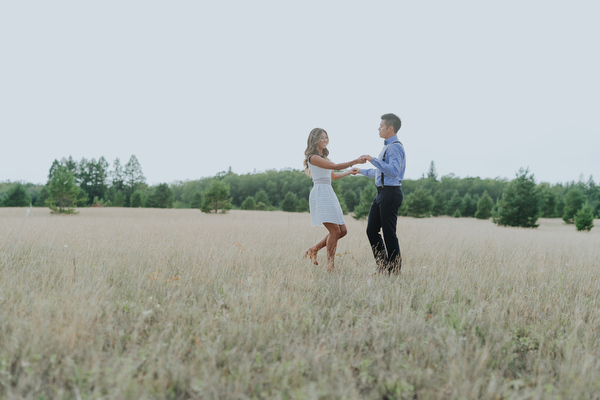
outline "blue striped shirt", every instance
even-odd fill
[[[397,134],[384,141],[385,146],[378,158],[373,157],[371,164],[377,168],[371,169],[361,169],[360,174],[371,178],[375,178],[375,183],[377,187],[382,187],[381,176],[383,171],[384,177],[384,186],[401,186],[402,181],[405,173],[406,159],[403,145],[398,141]],[[385,151],[385,161],[382,161],[384,153]]]

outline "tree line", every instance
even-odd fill
[[[59,211],[76,207],[100,206],[109,207],[187,208],[197,208],[206,212],[225,211],[232,208],[250,210],[280,210],[292,212],[308,212],[308,198],[312,185],[311,179],[300,170],[286,169],[239,175],[229,170],[202,179],[148,185],[139,162],[134,154],[124,166],[118,158],[110,165],[105,158],[76,161],[71,157],[54,160],[49,169],[46,185],[6,182],[0,183],[0,205],[7,207],[29,205],[52,208]],[[531,212],[535,217],[562,218],[568,223],[574,223],[575,214],[586,206],[594,218],[600,216],[600,188],[590,176],[587,182],[583,181],[553,184],[543,182],[536,184],[530,171],[520,171],[512,182],[502,178],[484,179],[477,177],[460,178],[450,174],[438,177],[433,160],[428,171],[420,179],[403,181],[404,201],[399,213],[405,216],[422,217],[441,216],[489,218],[495,216],[497,221],[503,222],[502,216],[507,210],[506,190],[514,191],[515,182],[527,181],[532,188],[526,194],[515,192],[514,196],[529,199]],[[376,191],[373,180],[360,176],[333,180],[332,184],[345,213],[352,212],[355,218],[365,218]],[[60,185],[71,186],[70,191]]]

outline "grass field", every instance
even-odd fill
[[[399,219],[398,230],[404,262],[401,276],[371,276],[374,266],[365,233],[365,222],[346,217],[349,234],[339,242],[335,274],[325,272],[325,251],[319,254],[320,267],[302,259],[303,251],[326,233],[323,227],[310,227],[309,214],[237,211],[224,215],[205,215],[196,210],[84,209],[77,216],[52,216],[47,209],[33,209],[26,220],[25,209],[0,209],[0,399],[93,399],[166,398],[240,399],[253,398],[311,399],[600,399],[600,221],[590,233],[581,233],[557,220],[542,220],[539,229],[498,228],[489,221],[460,218]]]

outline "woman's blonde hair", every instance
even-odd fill
[[[305,154],[304,167],[305,167],[304,172],[310,177],[310,171],[308,167],[308,162],[309,158],[313,155],[319,155],[318,148],[318,144],[320,140],[322,133],[324,133],[328,136],[327,132],[321,128],[314,128],[310,133],[307,142],[307,147],[304,154]],[[323,151],[323,156],[326,160],[329,152],[326,147]]]

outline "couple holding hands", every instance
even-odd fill
[[[397,133],[401,126],[401,119],[393,114],[383,114],[379,128],[379,135],[384,141],[384,147],[378,157],[364,155],[354,160],[335,164],[328,159],[329,152],[327,148],[329,141],[328,134],[324,129],[316,128],[311,131],[308,138],[304,161],[305,171],[313,180],[314,184],[309,197],[310,214],[312,226],[324,225],[328,231],[327,235],[313,246],[306,250],[305,255],[317,266],[317,254],[320,249],[327,247],[327,269],[331,272],[335,270],[334,264],[337,244],[338,240],[347,234],[346,228],[341,207],[331,185],[331,179],[339,179],[351,174],[359,174],[375,179],[377,194],[370,208],[367,226],[367,234],[377,266],[375,273],[400,273],[402,261],[398,240],[396,233],[397,215],[403,199],[401,185],[405,170],[405,154],[403,144],[398,140]],[[352,168],[342,172],[333,172],[369,161],[375,168],[367,169]],[[380,230],[383,231],[383,240],[380,234]]]

